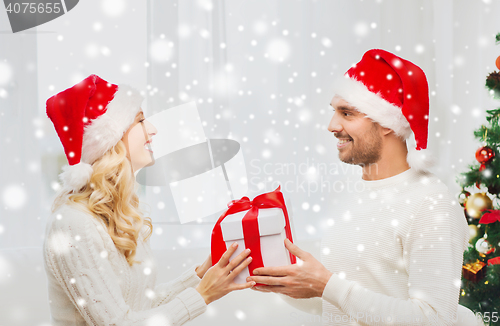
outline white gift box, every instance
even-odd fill
[[[286,239],[285,222],[285,217],[281,208],[267,208],[265,209],[259,209],[258,216],[258,220],[262,260],[265,267],[282,266],[291,264],[289,252],[284,245],[284,240]],[[230,261],[246,249],[243,231],[242,220],[248,210],[226,216],[220,225],[224,241],[228,249],[233,242],[238,242],[238,247],[231,257]],[[240,274],[235,277],[234,282],[239,284],[246,283],[246,279],[250,274],[247,266]],[[252,251],[250,255],[256,255]]]

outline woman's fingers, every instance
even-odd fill
[[[231,281],[240,273],[251,263],[252,259],[252,257],[248,257],[247,259],[242,262],[242,263],[232,270],[232,271],[229,275]]]
[[[226,267],[228,264],[231,256],[235,251],[238,245],[236,242],[230,246],[222,256],[217,264],[221,267]]]
[[[242,284],[233,283],[231,287],[231,291],[247,289],[248,288],[252,288],[256,283],[252,281],[251,282],[247,282]]]
[[[232,260],[231,261],[227,266],[230,272],[231,271],[243,261],[250,253],[250,249],[246,249],[242,252]]]

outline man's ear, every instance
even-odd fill
[[[384,127],[381,126],[381,131],[383,136],[389,135],[390,133],[394,133],[394,131],[392,129]]]

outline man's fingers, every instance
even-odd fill
[[[295,266],[291,265],[287,266],[271,267],[263,267],[254,269],[253,272],[254,275],[260,275],[279,276],[285,276],[290,275],[292,270]]]
[[[256,286],[252,287],[252,290],[269,293],[269,292],[278,293],[283,293],[283,295],[286,288],[282,286],[274,286],[268,285],[266,286]]]
[[[218,263],[217,264],[221,267],[226,267],[228,264],[231,256],[235,251],[238,245],[236,242],[232,244],[221,257]]]
[[[228,270],[232,270],[242,262],[250,253],[250,249],[246,249],[242,252],[232,260],[231,261],[227,266]]]
[[[289,239],[285,239],[285,246],[288,250],[291,253],[302,260],[303,260],[304,256],[307,253],[301,249],[290,241]]]
[[[251,276],[247,278],[247,281],[254,281],[257,283],[265,284],[267,285],[271,285],[284,286],[284,277],[277,277],[259,276]]]

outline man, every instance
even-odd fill
[[[374,49],[366,52],[360,62],[349,69],[336,85],[336,93],[330,104],[335,111],[328,128],[338,139],[339,158],[342,162],[363,166],[363,191],[349,194],[349,200],[342,202],[336,210],[335,223],[326,233],[321,245],[321,262],[286,239],[285,246],[302,261],[298,264],[286,266],[255,269],[248,279],[268,285],[253,288],[260,291],[281,293],[295,299],[320,297],[322,305],[321,321],[326,325],[455,325],[463,259],[463,251],[467,248],[469,236],[467,224],[462,211],[443,183],[427,170],[431,161],[426,152],[429,114],[428,84],[424,72],[412,63],[384,50]],[[408,151],[405,140],[414,135],[417,149]],[[294,306],[299,306],[308,300],[295,300]]]

